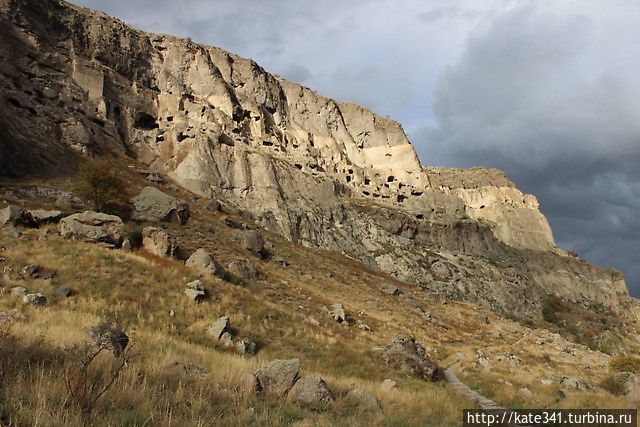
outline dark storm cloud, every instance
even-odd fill
[[[584,8],[555,7],[552,3],[531,3],[514,9],[494,19],[470,39],[459,61],[444,72],[439,81],[433,101],[434,125],[413,132],[414,141],[422,141],[427,148],[422,157],[431,163],[458,166],[492,166],[505,170],[521,189],[539,196],[543,210],[551,221],[558,244],[600,264],[619,268],[625,273],[630,288],[635,295],[640,295],[640,124],[640,84],[636,72],[640,64],[640,31],[636,25],[640,16],[640,7],[621,1],[614,8],[592,2],[580,3]]]

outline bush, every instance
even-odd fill
[[[600,387],[605,390],[612,394],[617,396],[621,396],[626,393],[626,389],[624,381],[620,377],[613,375],[607,378],[600,383]]]
[[[78,191],[81,197],[91,203],[96,211],[119,216],[125,221],[130,218],[133,207],[127,191],[125,182],[115,173],[111,164],[107,160],[101,159],[86,162],[81,166],[79,171],[82,182]]]
[[[631,372],[636,374],[640,374],[640,358],[629,356],[620,356],[612,359],[609,365],[611,370],[615,372]]]
[[[564,313],[570,311],[560,296],[552,295],[547,295],[547,297],[543,300],[542,305],[542,311],[543,319],[548,322],[555,324],[559,324],[561,320],[559,313]]]

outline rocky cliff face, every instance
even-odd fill
[[[460,170],[422,167],[401,126],[360,106],[335,102],[297,84],[272,76],[253,61],[185,39],[139,32],[110,17],[55,0],[0,0],[0,83],[4,91],[0,103],[0,165],[4,176],[22,176],[48,169],[72,168],[81,156],[113,152],[131,156],[201,197],[218,198],[246,212],[264,227],[295,242],[324,249],[337,250],[428,290],[488,305],[496,311],[524,317],[538,316],[545,295],[557,293],[586,307],[596,305],[616,310],[629,298],[621,274],[591,266],[557,249],[549,226],[533,196],[523,194],[499,171],[482,169]]]

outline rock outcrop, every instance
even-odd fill
[[[402,336],[397,336],[390,344],[386,346],[382,355],[382,359],[389,367],[422,379],[429,381],[437,381],[443,378],[443,372],[436,363],[431,360],[422,346],[413,339]]]
[[[0,175],[23,176],[51,169],[72,171],[84,154],[128,153],[153,173],[170,177],[189,191],[246,212],[266,229],[303,245],[343,252],[402,281],[451,298],[481,303],[497,312],[523,318],[540,317],[545,296],[556,293],[582,307],[604,307],[611,312],[622,312],[629,297],[621,274],[594,267],[556,248],[551,230],[534,197],[520,192],[501,172],[481,168],[466,170],[423,167],[400,125],[357,105],[338,103],[307,88],[271,75],[254,62],[213,47],[203,46],[186,39],[140,32],[104,15],[57,0],[0,0],[0,122],[7,124],[0,136]],[[186,221],[184,211],[164,209],[158,217]]]

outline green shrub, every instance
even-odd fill
[[[82,181],[78,190],[81,197],[91,203],[93,208],[97,211],[118,216],[125,220],[130,218],[133,207],[127,191],[125,182],[115,173],[111,164],[107,160],[102,159],[85,162],[81,167],[79,172]]]

